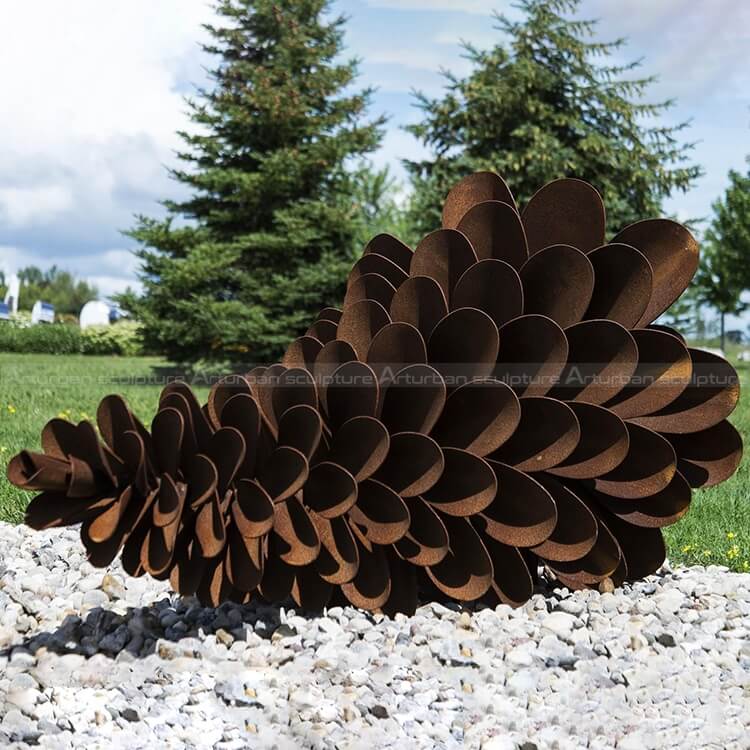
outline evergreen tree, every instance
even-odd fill
[[[725,315],[730,314],[741,314],[749,305],[741,300],[742,292],[750,287],[750,172],[745,176],[732,169],[729,174],[730,183],[723,198],[713,204],[714,215],[702,248],[701,262],[695,281],[696,296],[701,303],[710,306],[720,314],[721,349],[725,347]]]
[[[696,337],[701,335],[703,323],[701,316],[701,304],[697,298],[694,282],[658,319],[658,323],[673,327],[686,337]]]
[[[366,120],[371,90],[352,91],[357,72],[357,60],[341,61],[344,17],[329,17],[329,0],[220,0],[216,7],[221,22],[206,27],[211,41],[203,48],[219,60],[210,74],[212,85],[188,102],[195,131],[180,133],[186,147],[178,155],[184,166],[170,173],[191,192],[185,201],[164,201],[168,214],[164,221],[141,216],[129,234],[140,242],[142,298],[126,295],[122,302],[142,320],[146,345],[182,363],[206,358],[260,361],[277,356],[288,340],[306,327],[320,308],[339,301],[353,257],[360,253],[361,220],[357,216],[354,196],[358,162],[380,144],[383,119]]]
[[[391,234],[410,244],[415,244],[418,238],[412,236],[406,209],[406,202],[402,187],[392,175],[388,166],[378,170],[369,163],[365,163],[358,172],[354,192],[360,226],[358,246],[364,247],[375,235],[383,233]]]
[[[592,183],[604,196],[610,230],[618,230],[633,221],[658,214],[662,200],[676,189],[685,191],[702,170],[687,162],[692,145],[680,143],[680,132],[688,123],[672,126],[643,124],[671,107],[671,102],[649,103],[643,99],[653,78],[630,78],[638,62],[626,65],[606,64],[606,59],[623,47],[625,39],[602,43],[593,40],[596,22],[571,19],[581,0],[520,0],[518,7],[524,14],[519,22],[497,14],[497,29],[503,40],[487,51],[464,45],[473,69],[465,79],[448,73],[445,95],[435,99],[417,93],[417,103],[423,114],[422,121],[408,128],[432,153],[430,160],[404,162],[416,188],[411,216],[421,234],[439,226],[441,204],[453,183],[472,171],[487,169],[499,172],[506,179],[521,205],[545,182],[560,177],[578,177]]]

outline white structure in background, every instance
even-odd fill
[[[16,274],[12,274],[9,278],[7,284],[7,290],[4,301],[8,308],[8,313],[12,315],[18,313],[18,303],[20,292],[20,279]]]
[[[32,324],[45,323],[54,323],[54,305],[38,300],[34,305],[32,309]]]
[[[81,310],[79,317],[80,328],[83,329],[93,326],[107,326],[115,319],[114,310],[106,302],[99,300],[94,300],[86,303]]]

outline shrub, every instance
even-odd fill
[[[32,315],[30,311],[19,311],[11,315],[10,323],[18,327],[30,327],[32,324]]]
[[[143,353],[139,335],[139,325],[132,321],[124,321],[111,326],[97,326],[88,328],[82,331],[77,326],[60,323],[45,325],[25,326],[14,321],[1,321],[0,326],[0,351],[23,353],[109,355],[135,356]]]
[[[143,354],[139,326],[135,321],[123,321],[110,326],[93,326],[85,329],[82,333],[82,345],[81,354],[115,354],[125,356],[135,356]]]
[[[79,320],[77,316],[69,313],[55,313],[55,322],[59,323],[63,323],[71,325],[78,325]]]
[[[37,325],[25,327],[11,323],[0,323],[0,351],[6,351],[22,353],[71,354],[81,353],[81,331],[76,327],[58,323],[47,325]]]

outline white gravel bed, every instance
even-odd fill
[[[384,618],[337,606],[318,616],[303,616],[279,607],[224,605],[215,611],[170,595],[166,585],[147,578],[129,579],[116,564],[107,572],[86,564],[75,529],[39,533],[0,523],[0,746],[63,748],[339,748],[481,748],[485,750],[566,748],[750,748],[750,575],[731,574],[721,567],[665,569],[659,575],[614,593],[549,591],[516,610],[503,606],[470,611],[434,603],[421,607],[413,617]]]

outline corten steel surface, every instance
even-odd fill
[[[487,598],[517,605],[529,598],[539,564],[569,587],[592,586],[609,577],[617,584],[655,572],[666,555],[660,527],[677,521],[688,511],[692,488],[720,483],[737,469],[742,439],[726,419],[739,399],[735,370],[718,356],[689,348],[677,332],[651,324],[685,289],[698,265],[698,246],[686,228],[664,218],[637,222],[606,242],[604,205],[595,189],[580,180],[557,180],[540,189],[520,214],[505,182],[493,173],[478,173],[460,182],[446,199],[442,228],[425,237],[414,251],[392,236],[375,236],[351,272],[342,311],[325,308],[304,336],[292,343],[281,363],[217,383],[203,408],[184,383],[166,387],[150,430],[141,425],[118,395],[104,398],[97,416],[98,428],[54,419],[42,431],[42,453],[22,452],[11,461],[7,475],[19,487],[40,491],[27,510],[26,522],[36,529],[78,523],[91,563],[105,567],[120,552],[127,573],[169,579],[175,590],[213,604],[256,596],[316,608],[341,599],[370,610],[413,612],[419,599],[441,593],[460,600]]]

